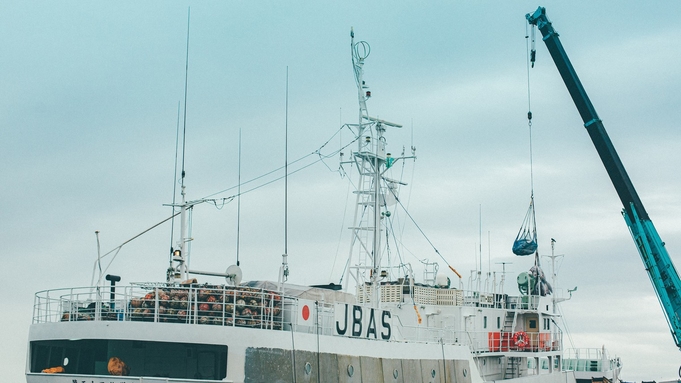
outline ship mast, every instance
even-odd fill
[[[361,287],[364,295],[361,299],[365,302],[369,301],[377,308],[380,304],[380,282],[383,277],[381,270],[381,229],[383,220],[391,215],[385,208],[385,193],[391,192],[382,186],[383,174],[395,161],[386,150],[386,143],[384,135],[387,126],[400,128],[400,125],[369,116],[366,103],[371,96],[363,77],[363,65],[370,52],[370,45],[364,41],[355,43],[353,30],[351,33],[352,61],[358,93],[359,111],[357,130],[358,142],[357,152],[353,152],[353,162],[359,171],[359,179],[356,192],[356,202],[352,240],[349,258],[353,277],[357,285]],[[358,264],[352,264],[354,248],[358,249]],[[368,291],[365,287],[367,283],[372,287]]]
[[[187,230],[188,222],[188,210],[191,206],[186,201],[185,185],[181,185],[181,191],[182,201],[179,206],[181,210],[180,219],[181,223],[180,232],[180,239],[173,253],[173,259],[176,263],[175,271],[173,277],[167,281],[177,283],[189,279],[189,272],[187,262],[187,258],[189,254],[187,245],[189,241]]]

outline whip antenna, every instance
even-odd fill
[[[185,171],[185,164],[186,142],[186,131],[187,109],[188,78],[188,65],[189,49],[190,27],[190,8],[188,8],[187,29],[186,51],[185,74],[184,101],[183,129],[182,161],[181,180],[182,195],[184,196],[184,179],[186,174]]]

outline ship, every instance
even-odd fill
[[[370,53],[369,43],[355,40],[351,32],[352,63],[358,95],[359,122],[347,125],[354,131],[352,158],[341,163],[356,170],[355,211],[351,234],[351,251],[341,284],[307,286],[290,283],[286,250],[282,256],[277,281],[245,280],[238,265],[231,266],[223,273],[191,270],[187,262],[189,237],[186,229],[189,212],[205,200],[186,201],[183,188],[181,202],[173,205],[173,217],[178,216],[181,222],[180,239],[170,254],[165,281],[118,284],[120,276],[102,274],[93,286],[45,290],[35,293],[32,324],[29,331],[26,371],[26,383],[231,382],[235,383],[368,382],[437,383],[508,382],[577,383],[575,372],[582,363],[565,355],[563,327],[557,305],[566,298],[557,297],[539,266],[539,256],[523,258],[528,270],[517,275],[510,288],[505,288],[505,272],[499,279],[476,269],[467,281],[443,258],[445,274],[436,262],[426,263],[422,278],[405,262],[386,262],[394,214],[401,205],[398,190],[407,183],[389,176],[398,163],[416,158],[415,151],[393,155],[386,149],[389,132],[402,126],[370,115],[366,104],[372,94],[364,79],[364,64]],[[224,277],[224,284],[198,282],[204,276]]]

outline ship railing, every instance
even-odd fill
[[[603,349],[599,348],[567,348],[564,353],[564,359],[603,359],[604,356]]]
[[[536,295],[526,295],[516,296],[499,293],[489,293],[474,291],[463,291],[463,299],[459,305],[470,307],[477,307],[496,308],[516,310],[536,310],[538,309],[541,297]],[[443,302],[438,301],[437,304],[443,304]],[[436,289],[438,291],[438,295],[443,293]],[[457,290],[453,289],[448,289],[451,290]]]
[[[397,332],[395,339],[399,341],[404,341],[428,343],[439,342],[446,344],[467,344],[466,339],[466,335],[464,331],[460,331],[453,327],[446,326],[440,328],[434,327],[407,325],[403,324],[399,315],[394,315],[392,328]]]
[[[259,289],[240,287],[209,286],[169,287],[164,285],[134,284],[129,286],[118,286],[113,296],[108,288],[71,288],[41,291],[35,294],[33,323],[107,321],[173,323],[246,327],[290,331],[326,335],[336,335],[336,324],[338,303],[301,299],[296,297],[284,296],[277,292]],[[420,342],[442,342],[446,344],[466,343],[465,333],[451,328],[439,328],[403,325],[398,315],[393,315],[392,340]],[[384,329],[378,328],[376,339],[380,340]]]
[[[417,284],[412,286],[406,284],[390,283],[380,285],[380,298],[382,303],[402,303],[420,305],[454,306],[477,307],[519,310],[537,310],[541,297],[536,295],[524,296],[514,296],[499,292],[489,292],[440,287]],[[369,284],[361,284],[357,286],[356,295],[358,303],[371,303],[375,287]]]
[[[541,297],[536,295],[525,295],[521,296],[508,296],[507,308],[511,309],[524,310],[537,310]]]
[[[550,332],[546,331],[514,333],[498,331],[496,332],[469,332],[471,345],[471,350],[476,353],[507,352],[511,351],[518,352],[555,352],[561,350],[562,340],[562,333],[558,332]]]
[[[598,348],[569,348],[571,349],[566,349],[563,355],[563,369],[569,371],[603,371],[614,370],[618,361],[610,359],[605,350]]]
[[[286,296],[274,291],[244,287],[197,285],[185,287],[171,287],[161,284],[135,284],[127,286],[119,286],[113,294],[108,287],[69,288],[36,292],[32,323],[94,321],[133,321],[231,326],[257,328],[334,335],[337,317],[337,303],[302,299]],[[398,315],[393,315],[392,340],[422,342],[442,342],[446,344],[469,344],[474,352],[525,351],[552,351],[557,349],[561,342],[560,334],[544,333],[528,333],[529,338],[524,346],[517,345],[512,334],[497,332],[470,333],[447,327],[439,328],[402,324]]]
[[[207,285],[183,287],[171,287],[159,285],[134,284],[117,288],[114,294],[107,288],[90,287],[49,290],[36,293],[34,304],[33,323],[85,321],[135,321],[218,325],[278,329],[283,327],[282,302],[284,298],[279,292],[245,287],[211,286]]]
[[[432,286],[418,284],[413,286],[400,284],[381,284],[380,291],[381,302],[386,303],[405,303],[419,305],[465,306],[474,307],[488,307],[505,308],[506,302],[508,295],[504,294],[486,293],[475,291],[470,291],[453,288],[443,288]],[[357,286],[357,298],[359,303],[370,303],[373,296],[374,287],[372,285],[364,284]]]

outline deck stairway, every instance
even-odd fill
[[[507,359],[506,368],[504,374],[503,379],[507,379],[516,378],[520,376],[520,365],[523,358],[517,357],[508,357]]]
[[[504,333],[508,333],[512,334],[515,322],[516,313],[515,312],[507,311],[504,320],[504,324],[502,330]]]

